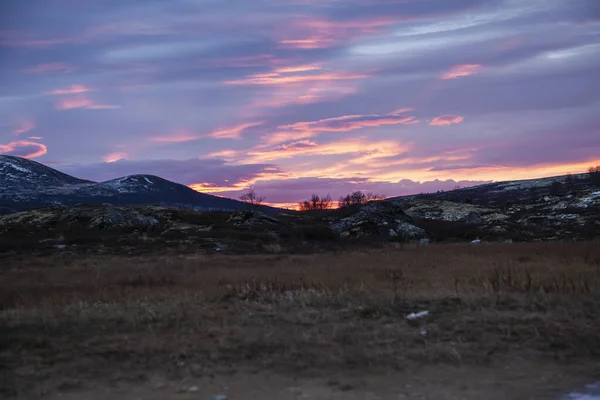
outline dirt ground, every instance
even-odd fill
[[[593,243],[470,246],[429,246],[425,248],[388,249],[299,256],[184,256],[101,257],[62,253],[47,257],[21,256],[3,260],[0,268],[0,398],[89,399],[226,399],[232,400],[253,399],[529,399],[552,400],[586,384],[600,380],[600,247]],[[409,320],[407,314],[429,310],[425,317]]]
[[[484,368],[472,366],[417,366],[413,370],[372,373],[361,373],[357,371],[321,371],[323,376],[317,377],[272,372],[244,371],[200,377],[189,376],[176,380],[157,375],[145,375],[140,377],[138,382],[116,380],[105,382],[90,380],[73,380],[57,378],[50,381],[36,383],[34,388],[18,398],[28,399],[103,400],[107,399],[126,400],[147,400],[170,399],[177,400],[210,399],[247,400],[257,399],[272,400],[324,399],[355,400],[419,399],[436,400],[559,400],[561,396],[596,379],[598,374],[591,373],[594,367],[547,365],[514,360],[507,364]]]

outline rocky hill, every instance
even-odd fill
[[[487,240],[511,240],[526,241],[549,240],[586,240],[600,237],[600,187],[595,187],[587,174],[563,176],[529,180],[501,182],[450,191],[392,198],[388,200],[400,206],[422,227],[437,232],[434,236],[446,237],[451,236],[468,239],[477,236]]]
[[[171,249],[180,252],[235,253],[316,251],[343,247],[350,243],[374,243],[382,239],[394,241],[410,241],[425,237],[425,231],[413,224],[413,220],[398,206],[390,202],[380,201],[354,208],[314,213],[290,213],[284,212],[270,215],[256,210],[224,211],[194,211],[189,209],[157,206],[132,206],[86,205],[67,207],[50,207],[0,216],[0,252],[56,250],[115,253],[132,253]]]
[[[248,208],[248,204],[235,200],[210,195],[197,192],[184,185],[179,184],[151,175],[133,175],[99,183],[76,178],[31,160],[13,156],[0,155],[0,215],[54,205],[70,206],[83,203],[94,204],[131,205],[159,205],[190,208],[196,210],[223,210],[234,211]],[[253,206],[265,213],[276,213],[282,210],[265,206]]]

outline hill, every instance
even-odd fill
[[[72,206],[78,204],[147,205],[156,205],[188,208],[199,211],[233,211],[247,209],[249,204],[239,201],[197,192],[184,185],[172,182],[153,175],[131,175],[103,182],[94,182],[76,178],[34,161],[14,156],[0,155],[0,215],[50,206]],[[282,210],[266,206],[251,206],[265,213],[277,213]]]

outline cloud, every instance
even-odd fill
[[[311,131],[306,131],[300,132],[295,131],[291,132],[277,132],[261,136],[261,140],[263,141],[266,146],[278,144],[287,142],[291,141],[295,141],[312,137],[316,135],[316,133]]]
[[[461,116],[451,115],[443,115],[435,118],[429,123],[429,125],[434,126],[444,126],[448,125],[457,124],[463,121],[465,119]]]
[[[399,18],[389,17],[381,17],[370,19],[360,19],[341,21],[337,21],[328,19],[311,17],[298,17],[290,24],[283,25],[277,35],[281,38],[276,42],[283,47],[298,49],[318,49],[331,47],[341,42],[355,39],[368,34],[374,34],[380,32],[381,28],[392,25],[399,22]]]
[[[225,81],[224,83],[228,85],[276,85],[293,84],[307,82],[313,82],[343,80],[363,79],[368,76],[365,74],[351,74],[333,71],[329,72],[314,63],[309,65],[305,65],[282,67],[276,68],[270,72],[266,73],[249,75],[243,79]]]
[[[160,143],[183,143],[192,141],[197,140],[204,136],[183,131],[181,132],[176,132],[171,135],[165,136],[160,136],[152,137],[148,140],[151,142]]]
[[[35,121],[31,119],[27,118],[23,119],[21,119],[18,123],[18,125],[12,132],[13,135],[20,135],[28,132],[36,128],[37,127]]]
[[[451,68],[442,75],[442,79],[448,80],[449,79],[454,79],[471,75],[478,73],[481,70],[482,66],[478,64],[465,64],[463,65],[458,65]]]
[[[75,94],[89,92],[95,90],[85,87],[84,85],[80,85],[74,84],[76,85],[71,85],[70,87],[63,89],[56,89],[50,92],[50,94],[56,95],[60,95]]]
[[[259,121],[257,122],[252,122],[240,124],[232,127],[221,129],[214,131],[210,134],[211,137],[217,139],[241,139],[241,134],[249,128],[258,126],[262,125],[265,121]]]
[[[19,140],[21,141],[16,141],[5,144],[0,144],[0,153],[8,155],[12,155],[27,158],[35,158],[43,155],[47,153],[47,147],[43,144],[29,141],[25,140]]]
[[[405,116],[404,113],[414,110],[411,108],[404,108],[382,115],[373,114],[371,115],[351,115],[322,119],[317,121],[299,122],[287,125],[278,126],[281,129],[285,129],[303,131],[338,132],[343,132],[370,127],[378,127],[384,125],[413,124],[420,122],[413,116]]]
[[[356,138],[325,143],[319,143],[309,140],[302,140],[295,142],[283,144],[271,147],[261,147],[238,153],[238,155],[243,156],[247,154],[248,160],[259,161],[273,161],[281,159],[303,156],[347,155],[353,155],[347,162],[354,163],[362,163],[372,159],[388,157],[404,153],[408,150],[408,146],[402,145],[395,141],[368,141],[364,138]]]
[[[128,154],[124,152],[115,152],[107,154],[103,158],[104,162],[107,163],[113,163],[118,161],[127,159],[128,158]]]
[[[113,109],[117,109],[121,107],[119,105],[99,104],[89,97],[82,95],[75,95],[58,100],[55,104],[56,109],[60,110],[83,109],[94,110]]]

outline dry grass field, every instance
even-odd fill
[[[550,399],[573,385],[597,380],[600,373],[600,243],[551,243],[411,246],[309,255],[181,256],[154,254],[133,257],[111,256],[84,256],[62,252],[43,257],[22,255],[0,261],[0,349],[1,397],[6,398],[92,398],[203,399],[211,393],[227,393],[230,399],[370,399],[428,398],[447,399]],[[426,310],[430,315],[410,321],[405,315]]]

